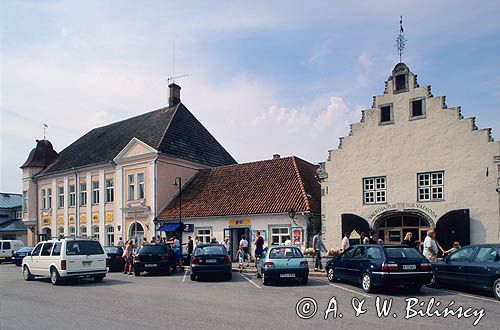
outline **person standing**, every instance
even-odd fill
[[[371,230],[373,231],[370,231],[369,242],[369,244],[377,244],[377,238],[375,234],[375,231]]]
[[[406,245],[410,247],[415,247],[415,244],[413,240],[413,236],[412,232],[407,232],[404,239],[402,243],[404,245]]]
[[[291,242],[290,236],[287,236],[285,241],[284,244],[285,245],[292,245],[292,240]]]
[[[191,236],[188,236],[187,238],[188,240],[187,245],[187,249],[188,259],[190,263],[192,253],[193,253],[194,248],[194,244],[193,240]]]
[[[254,250],[255,256],[255,267],[257,267],[257,259],[261,257],[262,257],[263,250],[264,246],[264,240],[262,236],[260,236],[260,231],[258,231],[257,230],[255,239],[253,243],[255,247],[255,252]]]
[[[133,241],[129,240],[125,245],[124,251],[122,256],[125,258],[125,265],[124,274],[125,274],[132,275],[133,261]]]
[[[346,251],[350,246],[350,240],[349,242],[350,234],[351,233],[345,233],[344,238],[342,240],[342,251]]]
[[[223,242],[222,244],[226,249],[228,255],[230,255],[230,247],[229,238],[227,237],[225,237]]]
[[[242,249],[245,255],[244,258],[247,262],[247,268],[249,265],[250,258],[249,253],[249,243],[246,239],[246,235],[242,235],[242,237],[239,243],[239,245]]]
[[[119,242],[118,240],[117,245],[118,247],[122,247],[123,248],[125,244],[122,237],[119,237]]]
[[[323,243],[321,239],[322,232],[318,231],[316,235],[313,238],[313,252],[315,256],[315,266],[314,271],[323,271],[323,268],[321,258],[321,252],[323,249],[326,253],[327,250]]]
[[[427,231],[427,235],[424,241],[423,248],[423,254],[428,260],[432,262],[436,261],[437,255],[438,251],[439,253],[438,247],[435,241],[435,230],[431,229]]]

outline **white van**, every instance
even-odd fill
[[[24,247],[24,243],[22,241],[18,240],[0,240],[0,263],[3,261],[8,261],[12,260],[13,252],[18,250]]]
[[[34,279],[34,277],[50,277],[51,283],[55,285],[59,284],[65,279],[70,278],[85,277],[92,278],[97,282],[101,282],[107,273],[107,257],[99,241],[88,238],[81,237],[69,237],[65,238],[55,239],[45,241],[38,243],[30,254],[23,258],[22,267],[24,279],[28,281]]]

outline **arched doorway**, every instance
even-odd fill
[[[42,241],[50,239],[52,236],[51,232],[51,228],[50,228],[47,227],[42,229],[41,234],[39,234],[39,241]]]
[[[142,224],[138,222],[134,222],[130,225],[129,230],[129,239],[130,239],[134,240],[134,244],[137,248],[140,245],[143,239],[144,235],[144,230]]]
[[[401,244],[405,236],[410,231],[413,235],[413,240],[423,242],[427,234],[427,231],[433,227],[431,221],[424,216],[416,212],[386,212],[379,217],[375,222],[373,228],[375,231],[378,238],[383,240],[387,244]]]

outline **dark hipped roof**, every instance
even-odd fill
[[[21,194],[7,193],[0,193],[0,208],[20,208],[22,205],[22,196]]]
[[[316,166],[293,156],[284,158],[261,161],[243,164],[216,167],[199,171],[193,178],[182,190],[182,216],[187,218],[192,217],[202,217],[232,215],[285,213],[292,208],[298,212],[305,212],[320,213],[320,185],[316,178]],[[179,195],[165,207],[158,217],[165,220],[177,218],[179,213]]]
[[[162,153],[178,158],[209,166],[217,166],[237,163],[232,157],[182,103],[173,107],[163,108],[92,130],[60,152],[55,162],[44,171],[42,175],[53,173],[70,169],[74,167],[79,167],[109,162],[135,137]]]
[[[22,220],[18,219],[13,219],[9,220],[0,222],[0,233],[8,233],[21,232],[25,232],[27,229]]]

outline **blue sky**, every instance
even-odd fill
[[[47,135],[58,152],[92,128],[165,106],[166,100],[166,78],[172,74],[172,47],[175,42],[175,73],[190,75],[178,81],[182,88],[182,100],[239,162],[270,158],[273,153],[298,156],[312,162],[325,161],[328,149],[337,148],[339,137],[347,134],[349,124],[360,119],[360,110],[371,107],[372,96],[383,93],[384,82],[398,60],[394,45],[398,30],[399,15],[403,15],[407,46],[403,60],[418,77],[420,85],[432,84],[433,95],[446,95],[448,107],[461,105],[464,116],[476,116],[479,128],[492,127],[494,139],[500,139],[500,2],[442,1],[337,1],[221,1],[215,2],[195,1],[1,1],[0,7],[1,47],[0,153],[1,161],[0,191],[21,192],[20,167],[41,134],[44,121],[50,126]]]

